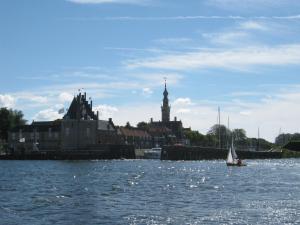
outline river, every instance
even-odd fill
[[[283,160],[247,160],[247,167],[241,167],[227,168],[224,161],[179,161],[175,162],[155,160],[68,161],[0,161],[0,224],[44,225],[51,224],[137,224],[300,224],[300,159],[285,159]]]

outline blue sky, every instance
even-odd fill
[[[56,112],[63,107],[67,108],[73,95],[82,87],[92,97],[96,110],[100,111],[101,118],[113,117],[114,122],[121,125],[129,121],[133,124],[153,118],[159,121],[164,77],[167,77],[171,106],[171,116],[180,118],[185,126],[205,133],[217,120],[217,107],[221,106],[222,116],[222,123],[226,124],[229,116],[231,128],[244,128],[249,136],[256,136],[258,127],[261,131],[261,136],[271,141],[278,135],[280,127],[283,132],[299,132],[300,96],[300,2],[295,0],[213,0],[193,1],[163,0],[2,0],[0,4],[0,106],[10,107],[22,110],[28,120],[48,120],[62,117]]]

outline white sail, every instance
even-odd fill
[[[232,150],[230,146],[227,157],[227,163],[233,163],[234,159],[233,161],[232,152],[231,154]]]
[[[233,159],[238,159],[238,157],[235,151],[235,149],[233,145],[232,146],[231,148],[232,154]]]

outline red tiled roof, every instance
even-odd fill
[[[122,135],[126,136],[129,137],[127,136],[140,137],[149,138],[151,137],[148,133],[147,131],[136,129],[132,128],[134,129],[124,128],[126,127],[120,127],[119,129]]]

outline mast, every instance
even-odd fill
[[[260,148],[259,144],[260,145],[259,141],[260,137],[260,128],[258,126],[258,133],[257,146],[257,151],[259,151],[259,146]]]
[[[229,147],[229,141],[228,140],[230,136],[230,133],[227,134],[227,131],[224,132],[226,132],[226,136],[227,148]],[[227,126],[228,131],[230,131],[229,122],[229,117],[228,115]]]
[[[218,126],[219,130],[218,128],[219,132],[219,147],[221,150],[221,133],[220,118],[220,107],[218,107]]]

